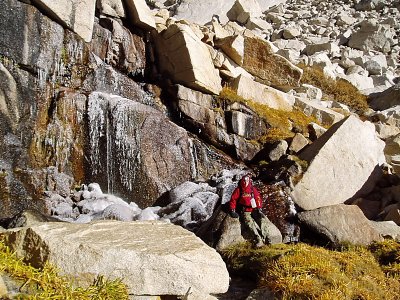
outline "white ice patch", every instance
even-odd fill
[[[122,221],[132,221],[137,214],[130,206],[123,205],[117,204],[112,204],[108,206],[107,206],[102,213],[101,219],[110,219]]]
[[[160,217],[156,214],[154,212],[152,207],[149,207],[145,209],[136,217],[136,220],[140,221],[151,220],[158,220],[159,218]]]
[[[79,215],[77,219],[73,222],[78,223],[88,223],[92,221],[92,216],[87,214],[82,214],[80,215]]]

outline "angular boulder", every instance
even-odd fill
[[[205,294],[226,292],[229,284],[229,275],[224,262],[218,253],[208,246],[192,233],[178,226],[163,222],[150,221],[146,222],[135,222],[103,221],[89,224],[48,223],[7,232],[2,234],[10,237],[11,245],[17,254],[36,267],[43,267],[46,262],[52,263],[60,270],[63,275],[70,276],[83,283],[90,283],[97,276],[102,275],[109,279],[120,278],[127,286],[130,294],[139,295],[185,295],[190,287]]]
[[[236,21],[242,24],[246,24],[250,17],[254,18],[261,17],[262,13],[261,9],[257,0],[236,0],[234,4],[231,9],[227,12],[227,17],[228,17],[230,21]]]
[[[292,193],[295,203],[305,210],[312,210],[320,207],[343,203],[350,198],[366,194],[372,190],[376,182],[380,177],[382,172],[379,166],[385,162],[385,158],[383,153],[384,143],[376,136],[374,124],[367,122],[363,122],[354,116],[350,116],[335,124],[323,135],[301,153],[300,158],[309,162],[309,166],[300,181],[296,184]]]
[[[214,67],[213,60],[207,47],[193,31],[188,25],[176,23],[169,26],[161,35],[157,37],[157,49],[158,54],[160,71],[169,75],[175,83],[179,83],[183,85],[206,93],[217,94],[222,90],[221,79],[218,72]]]
[[[197,122],[214,124],[215,118],[216,118],[215,113],[212,109],[212,96],[207,94],[202,93],[185,87],[181,85],[176,85],[176,92],[177,104],[180,111],[185,115],[191,119]]]
[[[156,28],[155,19],[152,13],[145,0],[127,0],[125,1],[124,1],[126,6],[128,15],[132,18],[131,23],[132,21],[133,25],[137,26],[145,30],[151,30]]]
[[[220,206],[215,212],[213,216],[205,223],[200,228],[197,232],[198,237],[199,236],[210,245],[214,247],[219,251],[223,250],[225,248],[235,244],[243,242],[247,240],[251,240],[251,235],[239,218],[231,218],[225,211],[225,207]],[[269,221],[267,226],[268,230],[268,234],[267,239],[270,244],[277,244],[282,243],[282,235],[278,228],[273,223]]]
[[[260,38],[256,37],[245,36],[244,49],[244,57],[242,67],[251,74],[256,77],[256,80],[264,84],[283,89],[286,89],[299,86],[299,82],[302,76],[303,71],[301,69],[294,65],[285,58],[273,52],[272,44]]]
[[[106,15],[118,18],[125,18],[126,14],[123,2],[122,0],[100,0],[96,2],[96,6],[100,13]]]
[[[400,105],[400,83],[397,83],[397,84],[380,93],[376,93],[369,95],[370,100],[369,105],[375,110],[379,110],[381,111]]]
[[[231,88],[240,96],[247,99],[250,99],[261,104],[264,104],[271,108],[289,111],[291,111],[292,107],[295,102],[294,97],[278,90],[255,81],[252,79],[242,75],[240,75],[233,80],[230,84]]]
[[[353,244],[358,244],[367,245],[375,241],[379,241],[383,240],[379,233],[370,225],[370,221],[366,218],[358,206],[341,204],[337,205],[329,206],[313,210],[299,213],[298,216],[301,226],[305,227],[313,233],[316,234],[325,241],[331,242],[334,246],[338,246],[342,243],[349,242]]]
[[[300,151],[306,146],[307,146],[309,142],[308,141],[302,134],[298,133],[296,133],[292,140],[290,145],[289,150],[294,152],[296,153]]]
[[[361,28],[356,32],[352,34],[349,40],[348,45],[353,48],[368,51],[373,50],[380,51],[386,53],[390,52],[393,42],[392,38],[394,37],[395,33],[391,30],[390,25],[379,25],[373,22],[369,21],[365,21],[361,23]]]
[[[396,242],[400,242],[400,226],[398,226],[395,222],[391,221],[384,221],[378,222],[374,221],[370,221],[371,226],[378,232],[379,232],[381,236],[385,238],[389,238],[398,241]]]
[[[33,0],[32,2],[50,17],[56,19],[60,24],[69,28],[83,38],[86,42],[90,42],[92,38],[93,27],[94,21],[96,0],[74,0],[64,1],[42,0]]]
[[[327,125],[331,125],[343,119],[344,117],[343,115],[331,109],[322,106],[319,102],[313,101],[308,100],[304,98],[295,98],[294,106],[305,114],[309,116],[313,116],[320,122]]]
[[[229,36],[216,41],[216,46],[220,48],[226,54],[236,63],[241,66],[243,62],[244,50],[244,40],[243,36],[239,35],[235,35],[233,36]]]

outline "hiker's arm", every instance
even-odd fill
[[[232,194],[229,204],[229,207],[231,211],[235,211],[236,207],[237,200],[239,199],[240,195],[240,189],[238,188],[236,188]]]

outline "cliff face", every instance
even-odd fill
[[[218,169],[218,158],[212,167],[203,162],[212,153],[204,143],[193,142],[185,130],[172,123],[162,113],[152,86],[144,83],[147,72],[146,68],[151,68],[152,62],[148,60],[151,45],[146,40],[146,32],[138,28],[132,32],[113,19],[96,19],[93,13],[93,37],[90,43],[84,41],[81,37],[46,16],[35,6],[12,0],[6,0],[0,13],[1,22],[0,53],[1,125],[0,132],[1,200],[2,206],[0,217],[9,217],[27,206],[44,209],[42,201],[44,191],[56,191],[67,196],[74,185],[94,181],[99,182],[104,190],[119,195],[144,207],[151,205],[162,194],[182,182],[200,176],[208,177]],[[221,165],[228,166],[233,164],[220,153]],[[199,168],[193,168],[193,160],[198,161]]]

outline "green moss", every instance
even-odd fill
[[[334,100],[342,103],[352,108],[356,111],[362,114],[364,112],[368,109],[367,97],[359,92],[357,88],[350,83],[345,80],[341,79],[336,80],[328,77],[324,74],[322,69],[316,66],[310,67],[302,64],[298,66],[303,69],[303,75],[301,79],[301,84],[308,84],[312,85],[321,89],[323,93],[323,99],[328,100]]]
[[[101,276],[96,279],[93,284],[86,288],[78,287],[74,287],[72,283],[65,277],[58,275],[58,271],[50,264],[46,264],[43,269],[39,270],[22,262],[22,260],[17,258],[15,254],[11,252],[9,248],[5,246],[4,242],[0,241],[0,274],[5,273],[17,282],[21,282],[21,295],[16,297],[19,299],[61,299],[65,300],[72,299],[88,300],[93,299],[128,299],[128,292],[126,286],[119,280],[108,280]]]
[[[242,272],[252,277],[255,273],[259,287],[266,287],[274,292],[281,299],[372,299],[400,299],[400,285],[399,276],[383,272],[386,266],[380,266],[374,255],[367,248],[359,246],[345,247],[340,251],[330,250],[319,247],[310,246],[305,244],[289,245],[278,245],[266,246],[260,249],[254,249],[248,244],[239,244],[223,250],[222,255],[231,271]],[[392,251],[382,251],[386,253]],[[393,257],[398,257],[396,253]]]

